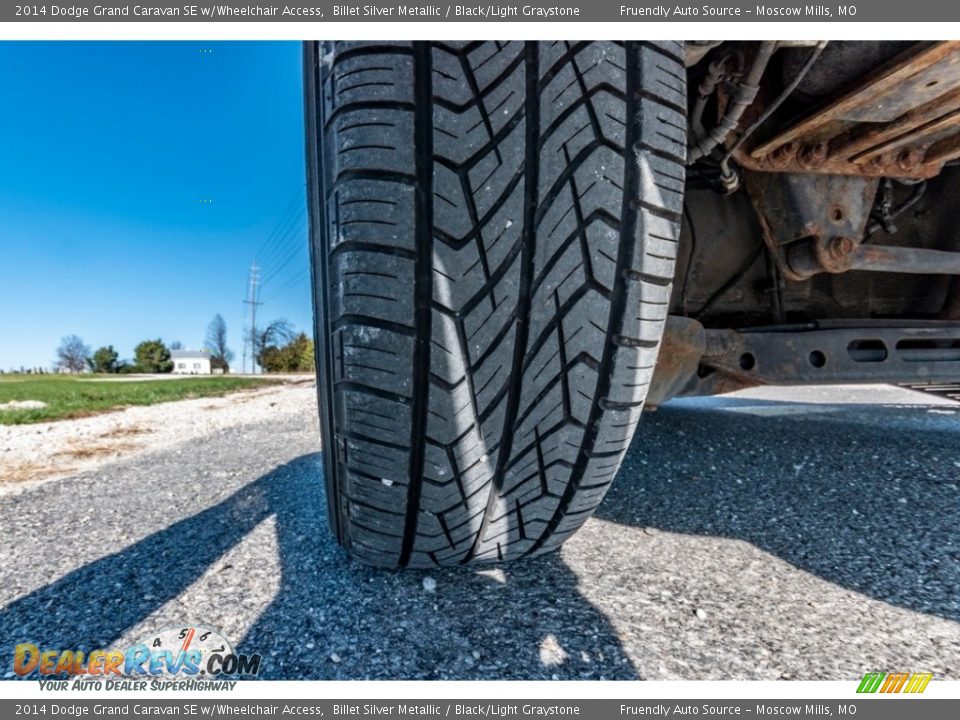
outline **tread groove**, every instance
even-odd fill
[[[414,286],[416,337],[413,361],[413,402],[411,410],[409,466],[405,525],[398,563],[402,568],[409,563],[416,538],[424,467],[425,445],[421,440],[426,434],[429,408],[431,336],[433,281],[433,162],[432,64],[431,49],[428,43],[415,43],[414,48],[414,91],[416,97],[414,123],[414,145],[417,186],[415,205],[415,235],[417,258]]]

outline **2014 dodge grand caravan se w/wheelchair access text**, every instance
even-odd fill
[[[310,203],[321,413],[330,520],[340,542],[363,562],[384,566],[428,566],[515,559],[553,550],[576,531],[602,501],[637,427],[642,407],[680,395],[720,393],[763,383],[897,382],[943,390],[960,378],[960,245],[956,216],[960,174],[960,42],[536,42],[390,43],[309,43],[305,50]]]

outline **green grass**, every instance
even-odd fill
[[[109,376],[68,376],[0,375],[0,405],[15,400],[37,400],[46,403],[47,407],[40,409],[0,410],[0,425],[14,425],[75,418],[135,405],[147,405],[193,398],[220,396],[236,391],[271,384],[273,380],[222,376],[197,377],[157,380],[119,381],[104,379]]]

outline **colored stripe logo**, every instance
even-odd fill
[[[887,694],[894,693],[907,693],[914,694],[923,693],[932,678],[932,673],[890,673],[874,672],[865,674],[856,692],[869,694],[878,692]]]

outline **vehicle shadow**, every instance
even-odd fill
[[[639,432],[597,517],[612,522],[679,533],[741,539],[825,580],[890,604],[953,620],[960,620],[960,427],[953,409],[923,406],[831,405],[816,407],[808,404],[717,398],[667,404],[644,417]]]
[[[0,640],[7,646],[31,640],[48,648],[89,650],[108,647],[126,632],[183,591],[264,520],[274,516],[280,565],[279,592],[235,648],[264,656],[262,677],[277,679],[463,679],[638,678],[608,620],[578,592],[578,580],[557,554],[506,568],[452,568],[429,573],[417,571],[392,572],[368,568],[349,560],[333,541],[328,528],[319,454],[301,456],[248,484],[223,501],[123,549],[77,569],[0,609]]]
[[[514,565],[420,571],[385,572],[350,561],[342,551],[331,553],[326,519],[318,528],[317,517],[325,517],[325,498],[312,472],[292,479],[290,487],[275,496],[278,540],[282,570],[282,590],[239,644],[249,652],[270,651],[268,677],[412,679],[451,679],[462,678],[517,679],[638,678],[607,619],[578,593],[578,580],[557,554]]]

